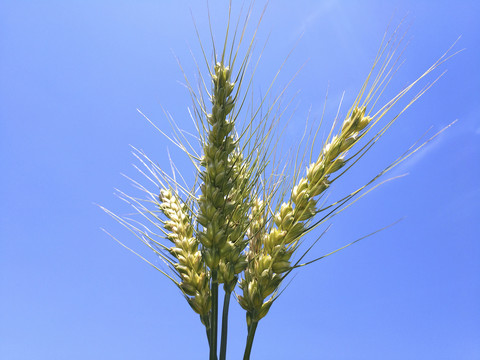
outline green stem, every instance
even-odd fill
[[[210,328],[206,328],[206,333],[209,346],[210,348],[211,346],[211,340],[210,338],[211,330]]]
[[[212,269],[212,281],[211,288],[212,302],[211,319],[210,324],[211,328],[210,349],[210,360],[217,360],[217,334],[218,330],[217,326],[218,318],[218,278],[216,269]]]
[[[255,333],[258,323],[257,321],[252,321],[252,322],[248,328],[248,333],[246,346],[243,360],[249,360],[255,334]]]
[[[210,322],[209,315],[201,315],[200,317],[202,322],[204,325],[206,329],[206,334],[209,346],[210,348],[211,344],[211,340],[210,337],[211,333],[211,329],[209,323]]]
[[[227,341],[228,323],[228,315],[230,299],[231,295],[231,291],[225,291],[224,304],[223,302],[222,324],[221,340],[220,355],[220,360],[225,360],[226,358]]]

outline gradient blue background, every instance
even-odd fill
[[[162,114],[162,105],[183,125],[188,126],[186,106],[191,104],[187,92],[177,81],[183,79],[172,52],[180,58],[188,75],[195,74],[188,48],[199,55],[189,10],[194,13],[204,40],[209,43],[205,1],[44,1],[3,1],[0,5],[0,147],[2,174],[0,181],[0,360],[113,359],[205,359],[208,350],[202,326],[176,289],[161,275],[106,236],[99,228],[104,227],[137,250],[150,256],[129,234],[93,204],[98,203],[122,214],[129,211],[113,194],[113,188],[132,189],[121,173],[136,177],[129,143],[143,149],[168,170],[167,146],[183,168],[188,162],[135,111],[138,107],[163,129],[169,129]],[[290,94],[300,89],[291,135],[300,137],[309,107],[318,120],[326,88],[331,83],[327,118],[330,122],[343,90],[347,106],[363,80],[391,17],[396,24],[406,13],[412,41],[405,54],[407,61],[392,84],[390,95],[425,70],[462,34],[456,49],[467,48],[435,73],[448,69],[447,74],[419,101],[337,189],[338,195],[353,189],[385,166],[432,126],[434,132],[456,119],[460,122],[390,175],[410,174],[375,191],[333,221],[333,228],[314,251],[318,256],[405,216],[400,224],[306,269],[302,269],[259,326],[253,349],[252,359],[444,359],[467,360],[480,359],[480,118],[480,4],[476,1],[271,1],[260,31],[260,40],[270,34],[255,89],[260,94],[300,35],[304,34],[280,77],[278,90],[308,58],[305,68],[291,85]],[[245,339],[244,313],[236,304],[232,307],[229,358],[240,359]],[[216,29],[223,28],[227,2],[210,1]]]

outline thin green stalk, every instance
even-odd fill
[[[207,328],[206,329],[206,333],[209,346],[210,348],[211,346],[211,341],[210,337],[211,329]]]
[[[209,346],[210,348],[211,344],[211,339],[210,337],[211,333],[211,329],[209,324],[210,320],[208,315],[203,316],[201,315],[200,317],[202,322],[205,326],[206,330],[206,334]]]
[[[243,360],[249,360],[255,334],[258,323],[257,321],[252,321],[249,327],[248,328],[248,333],[246,346]]]
[[[211,325],[210,349],[210,360],[217,360],[217,334],[218,328],[217,330],[218,316],[218,278],[216,269],[212,269],[212,281],[211,285],[212,305],[210,327]]]
[[[231,291],[225,291],[224,304],[223,303],[222,323],[221,341],[220,354],[220,360],[225,360],[226,358],[227,341],[228,323],[228,315],[230,299],[231,295]]]

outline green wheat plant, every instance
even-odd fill
[[[177,288],[204,325],[210,360],[226,360],[230,300],[236,300],[245,311],[246,323],[244,359],[249,359],[257,327],[285,288],[285,280],[295,271],[351,245],[364,237],[328,254],[308,260],[304,260],[326,231],[330,220],[363,196],[387,180],[381,179],[386,173],[416,152],[433,138],[416,143],[368,182],[341,198],[332,201],[328,196],[333,183],[345,177],[398,119],[442,74],[413,94],[411,89],[450,57],[450,49],[428,69],[389,100],[382,103],[382,95],[401,63],[403,33],[397,28],[385,35],[364,82],[345,117],[325,120],[304,139],[305,146],[287,156],[279,153],[282,130],[279,124],[291,102],[284,101],[284,90],[272,97],[270,93],[278,73],[257,105],[249,103],[259,61],[252,61],[253,50],[257,45],[256,36],[263,13],[253,28],[253,36],[247,40],[246,33],[252,18],[252,6],[234,20],[230,12],[223,42],[211,41],[211,48],[202,42],[197,29],[197,35],[202,51],[202,65],[197,65],[198,84],[191,82],[182,68],[192,101],[190,112],[198,134],[191,138],[166,114],[172,126],[171,136],[157,128],[190,159],[196,175],[193,184],[187,184],[172,161],[172,173],[166,172],[142,151],[134,148],[133,152],[140,165],[138,169],[152,187],[133,180],[135,186],[143,192],[144,197],[135,197],[119,191],[119,196],[133,208],[138,217],[120,216],[107,209],[102,208],[133,234],[158,257],[151,261],[130,249],[171,281]],[[329,128],[321,141],[319,129],[326,120]],[[409,95],[405,105],[393,110],[399,101]],[[312,234],[317,227],[323,227],[320,237]],[[219,310],[219,297],[223,294],[223,308]],[[314,150],[320,140],[322,148],[317,154]]]

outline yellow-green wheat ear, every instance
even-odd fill
[[[232,172],[229,168],[229,156],[235,148],[232,131],[234,126],[233,121],[226,119],[234,104],[231,94],[234,88],[234,83],[230,82],[231,72],[229,68],[218,62],[214,67],[214,72],[212,76],[213,90],[211,97],[212,107],[212,112],[207,115],[207,120],[210,125],[206,142],[203,147],[204,155],[200,164],[205,168],[200,175],[202,181],[201,194],[198,199],[199,212],[197,218],[198,223],[202,225],[203,231],[198,232],[198,239],[204,247],[205,264],[211,269],[218,268],[221,253],[226,245],[227,220],[234,209],[227,201],[227,197],[232,187]]]
[[[206,116],[209,127],[203,147],[203,157],[200,163],[204,170],[200,172],[201,186],[201,194],[198,199],[198,210],[197,221],[203,227],[197,234],[197,239],[203,246],[203,258],[207,267],[210,271],[210,285],[212,300],[212,310],[209,316],[211,330],[208,336],[210,344],[210,359],[216,359],[218,306],[218,294],[219,274],[223,275],[228,269],[224,262],[220,272],[219,267],[223,256],[233,250],[229,239],[229,234],[232,230],[229,226],[229,222],[235,210],[235,203],[230,200],[229,196],[234,185],[234,172],[231,165],[230,158],[235,148],[234,139],[234,123],[232,118],[228,116],[234,107],[232,92],[234,88],[234,83],[230,81],[231,77],[231,69],[219,61],[215,66],[211,76],[212,84],[212,92],[211,96],[212,110]]]
[[[209,279],[208,275],[199,246],[199,242],[193,235],[193,228],[192,221],[187,212],[186,206],[181,204],[177,197],[169,190],[162,189],[159,196],[160,202],[159,207],[168,220],[164,222],[164,227],[167,231],[167,237],[174,245],[168,249],[170,253],[177,261],[173,266],[178,271],[180,278],[179,286],[186,296],[189,303],[193,310],[199,314],[201,318],[207,315],[210,310],[211,304],[211,299],[209,287]]]
[[[260,218],[261,211],[260,207],[262,203],[258,200],[252,211],[253,219],[249,232],[251,236],[248,258],[249,263],[239,287],[243,290],[243,295],[239,297],[240,304],[249,314],[249,320],[257,322],[267,314],[275,298],[266,299],[277,291],[283,279],[283,275],[292,269],[291,258],[298,246],[300,238],[307,231],[306,223],[317,214],[317,203],[316,198],[324,192],[329,186],[329,176],[343,167],[345,163],[344,158],[345,153],[353,146],[359,137],[359,133],[367,126],[371,118],[365,115],[365,108],[354,108],[351,115],[343,123],[340,133],[325,144],[316,162],[311,164],[307,170],[307,176],[298,180],[290,195],[290,200],[281,204],[279,211],[274,214],[273,219],[274,226],[268,231],[262,229],[267,220]]]

